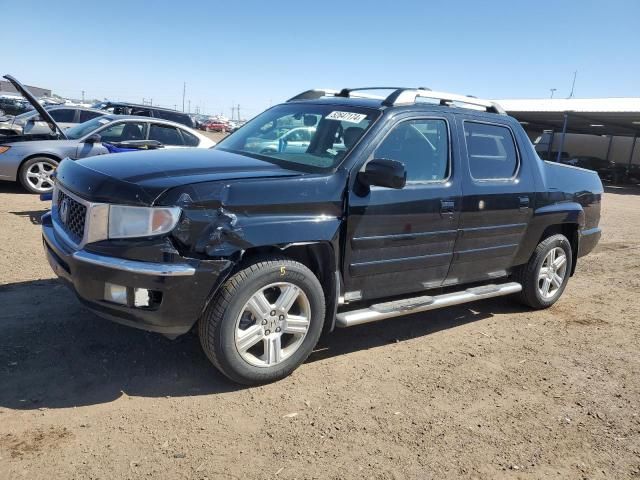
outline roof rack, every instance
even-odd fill
[[[438,100],[440,105],[447,106],[454,104],[461,104],[472,105],[478,107],[483,107],[487,112],[499,114],[506,114],[503,108],[497,103],[489,100],[479,99],[475,97],[437,91],[433,91],[425,87],[413,88],[391,87],[363,87],[361,88],[343,89],[339,91],[332,89],[316,89],[308,90],[287,100],[291,101],[316,99],[328,96],[351,98],[369,98],[382,100],[382,105],[387,106],[392,106],[412,104],[416,103],[419,98],[425,98],[434,100]],[[366,90],[393,90],[393,92],[385,98],[380,96],[361,93]]]

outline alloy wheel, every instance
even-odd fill
[[[239,354],[249,364],[258,367],[272,367],[282,362],[295,353],[301,346],[308,332],[311,318],[311,307],[307,296],[301,288],[289,282],[280,282],[268,285],[255,292],[243,308],[236,321],[235,338],[235,344]]]
[[[53,187],[53,181],[50,177],[55,170],[55,165],[44,161],[40,161],[29,166],[26,173],[26,179],[30,186],[36,191],[44,193],[50,191]]]
[[[546,255],[541,265],[538,275],[538,290],[542,298],[546,300],[553,298],[557,294],[563,283],[567,273],[567,259],[565,251],[559,247],[554,247]]]

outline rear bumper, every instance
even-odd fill
[[[42,228],[45,253],[53,270],[60,279],[75,292],[78,297],[87,307],[100,316],[126,325],[175,337],[188,332],[200,316],[209,298],[225,278],[231,266],[231,262],[226,260],[202,260],[182,258],[176,263],[157,263],[132,260],[97,254],[86,250],[74,250],[55,231],[49,213],[43,217]],[[124,286],[128,289],[127,306],[105,300],[105,283]],[[146,289],[154,293],[155,302],[149,307],[135,307],[134,302],[134,289]]]
[[[599,241],[601,237],[602,233],[600,228],[596,227],[589,229],[580,231],[579,236],[578,257],[584,256],[588,254],[595,248]]]

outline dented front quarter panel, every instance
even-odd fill
[[[155,204],[180,206],[184,212],[172,235],[180,254],[203,258],[239,258],[244,251],[252,248],[277,246],[283,248],[291,244],[322,242],[336,243],[343,219],[344,192],[347,173],[342,170],[325,174],[301,174],[297,179],[287,178],[245,179],[235,181],[199,183],[173,189],[165,193]]]

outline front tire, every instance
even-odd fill
[[[20,182],[25,189],[32,193],[38,194],[47,193],[53,190],[53,181],[50,176],[58,166],[58,162],[50,158],[44,157],[35,157],[28,160],[21,165],[18,176]]]
[[[514,273],[514,279],[522,285],[523,289],[518,295],[518,300],[534,309],[542,309],[550,307],[559,299],[567,285],[572,267],[572,250],[570,242],[564,235],[556,234],[545,239],[539,243],[528,263],[518,268]]]
[[[305,265],[283,257],[268,257],[248,265],[227,280],[205,311],[199,322],[199,336],[203,349],[210,360],[225,376],[238,383],[252,385],[276,381],[288,375],[305,361],[315,346],[321,334],[325,313],[325,303],[323,290],[316,276]]]

